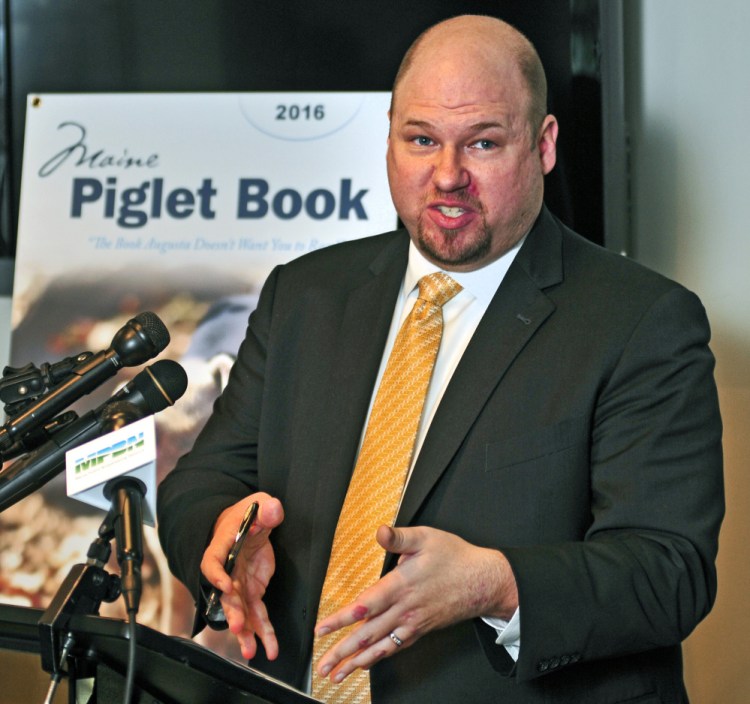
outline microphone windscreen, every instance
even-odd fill
[[[145,334],[158,351],[162,351],[170,342],[170,335],[165,325],[155,313],[149,311],[145,311],[137,315],[133,320],[141,325]]]
[[[188,381],[187,375],[183,367],[173,360],[165,359],[156,362],[145,369],[147,374],[140,373],[134,377],[133,382],[137,390],[143,397],[150,413],[156,413],[173,404],[183,395],[187,387]]]
[[[152,358],[164,350],[170,341],[170,336],[166,327],[156,314],[148,312],[143,312],[132,318],[123,326],[117,332],[112,339],[111,348],[117,355],[117,366],[136,366]]]

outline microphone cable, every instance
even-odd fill
[[[128,658],[123,697],[123,704],[131,704],[132,700],[134,685],[137,651],[137,630],[136,615],[135,611],[129,611],[127,625],[128,649]]]

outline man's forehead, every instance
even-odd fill
[[[394,98],[394,112],[402,112],[441,110],[457,115],[483,112],[501,115],[525,109],[528,99],[528,92],[519,72],[514,66],[485,66],[462,62],[443,62],[439,64],[414,66],[397,88]]]

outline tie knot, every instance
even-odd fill
[[[418,283],[419,289],[419,293],[418,298],[426,301],[436,306],[441,307],[450,300],[462,290],[462,286],[444,272],[437,272],[421,278]]]

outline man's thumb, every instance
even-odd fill
[[[388,552],[395,554],[404,554],[414,552],[417,548],[416,530],[413,528],[399,528],[382,525],[377,530],[376,537],[378,544]]]

